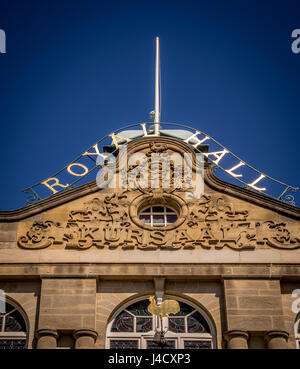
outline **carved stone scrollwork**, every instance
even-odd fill
[[[66,248],[77,249],[87,249],[93,246],[100,248],[107,246],[114,248],[121,245],[121,230],[129,227],[128,215],[125,204],[121,202],[128,197],[123,193],[119,194],[115,193],[110,196],[106,196],[102,201],[98,198],[95,198],[85,203],[83,210],[71,211],[64,236],[64,240],[66,241]]]
[[[188,221],[187,223],[189,227],[197,227],[199,223],[205,219],[204,217],[207,213],[211,205],[211,196],[206,195],[204,194],[200,200],[199,199],[196,203],[192,203],[188,204],[190,205]]]
[[[152,153],[160,153],[167,152],[168,146],[166,144],[154,142],[150,142],[152,143],[149,143],[149,150],[146,154],[146,156],[151,156]]]
[[[238,211],[233,210],[231,205],[229,205],[223,197],[219,197],[214,201],[212,201],[211,196],[204,194],[201,199],[196,202],[190,204],[190,226],[197,225],[202,221],[220,221],[224,220],[233,221],[245,221],[248,216],[248,210]]]
[[[239,222],[226,225],[225,221],[221,228],[224,236],[220,239],[220,243],[215,247],[218,249],[228,246],[229,248],[238,250],[241,249],[254,249],[256,246],[256,230],[253,222],[247,222],[241,223]]]
[[[233,249],[255,249],[256,234],[254,222],[247,221],[248,214],[248,210],[238,211],[234,210],[230,204],[222,197],[216,199],[212,199],[211,196],[205,194],[197,202],[191,203],[189,207],[190,209],[187,225],[193,230],[193,238],[196,238],[194,244],[199,245],[203,248],[209,248],[214,247],[218,249],[224,248],[226,246]]]
[[[248,210],[237,211],[221,197],[216,199],[206,194],[196,202],[187,203],[179,196],[167,193],[159,189],[154,189],[153,193],[138,195],[129,206],[121,202],[128,197],[123,194],[114,194],[103,199],[95,198],[85,203],[82,210],[71,211],[67,222],[63,224],[57,223],[49,220],[44,222],[34,222],[25,233],[18,238],[18,246],[25,249],[40,249],[49,247],[56,244],[64,244],[67,249],[85,250],[93,247],[102,248],[145,249],[149,250],[162,249],[192,249],[198,247],[205,249],[220,249],[227,247],[236,250],[253,249],[257,247],[271,247],[281,249],[295,249],[300,248],[300,239],[292,235],[292,230],[284,223],[276,223],[272,221],[258,222],[247,220]],[[176,208],[179,215],[176,222],[163,228],[152,227],[143,223],[139,220],[138,213],[141,207],[155,204],[165,204]]]
[[[78,222],[95,221],[93,220],[108,222],[120,221],[124,227],[128,221],[128,215],[125,206],[119,203],[128,196],[121,194],[114,194],[111,196],[106,196],[102,202],[99,198],[95,198],[88,202],[84,203],[84,209],[80,210],[70,211],[70,221],[80,221]]]
[[[216,204],[213,205],[209,210],[206,217],[206,220],[209,221],[215,220],[216,221],[224,219],[230,221],[244,221],[246,220],[248,216],[248,212],[247,210],[241,211],[233,211],[231,206],[227,204],[223,197],[217,199]]]
[[[169,194],[176,192],[174,191],[183,192],[191,192],[192,184],[192,176],[190,172],[183,173],[181,165],[176,165],[173,161],[177,159],[181,162],[183,156],[176,152],[174,152],[174,148],[171,150],[176,157],[171,159],[168,152],[169,148],[168,145],[154,142],[150,142],[147,146],[147,150],[143,158],[141,158],[139,164],[129,165],[128,168],[128,181],[122,184],[124,185],[136,189],[145,194],[154,194],[157,189]]]
[[[52,221],[47,221],[43,222],[34,222],[28,231],[27,231],[25,236],[21,236],[18,240],[18,246],[25,249],[41,249],[46,248],[50,246],[54,243],[61,243],[61,241],[56,240],[56,232],[55,228],[60,226],[60,223],[56,223]]]
[[[296,237],[293,237],[291,233],[287,227],[286,223],[276,223],[272,221],[261,222],[256,223],[257,231],[258,243],[262,244],[265,243],[269,246],[274,248],[283,249],[295,249],[300,248],[300,239]]]

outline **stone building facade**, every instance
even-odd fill
[[[117,189],[107,188],[100,190],[94,181],[14,211],[0,211],[0,285],[2,302],[6,300],[6,310],[0,322],[0,348],[148,348],[159,347],[155,337],[155,329],[163,329],[168,348],[298,348],[300,333],[297,298],[300,294],[300,209],[296,207],[223,181],[216,177],[211,164],[205,163],[204,192],[199,199],[189,199],[184,188],[165,188],[161,185],[157,188],[148,190],[130,187]],[[141,152],[149,156],[153,152],[177,153],[182,156],[187,152],[195,155],[190,146],[173,138],[161,137],[145,137],[128,144],[128,153]],[[167,299],[179,301],[181,311],[162,320],[163,327],[159,326],[160,321],[147,310],[150,296],[155,296],[158,305]]]

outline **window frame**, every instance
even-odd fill
[[[172,225],[179,219],[179,215],[177,211],[171,206],[169,206],[158,204],[154,204],[156,205],[151,205],[143,208],[143,209],[138,212],[138,217],[141,222],[146,225],[151,227],[155,227],[164,228],[168,226]],[[155,215],[163,216],[164,218],[164,223],[154,223],[153,220]],[[176,218],[177,217],[175,221],[170,223],[167,222],[167,215],[176,215]],[[150,223],[146,223],[139,217],[142,215],[150,216]],[[163,208],[163,212],[155,211],[152,209],[156,207],[161,207]],[[147,209],[150,209],[150,211],[146,212]],[[167,211],[167,209],[169,209],[172,211]]]
[[[146,349],[147,340],[153,340],[156,326],[160,329],[160,322],[158,317],[152,314],[153,321],[152,330],[148,332],[130,332],[126,333],[122,332],[111,332],[111,330],[113,323],[119,314],[124,311],[131,305],[139,301],[147,300],[149,297],[148,295],[133,299],[119,307],[112,316],[106,327],[105,349],[110,349],[110,340],[138,340],[138,349]],[[165,340],[175,340],[175,347],[181,349],[183,348],[184,342],[185,340],[194,341],[211,341],[211,349],[217,349],[217,341],[216,330],[212,321],[208,314],[200,307],[188,300],[177,296],[165,295],[163,299],[175,299],[192,307],[194,310],[185,316],[186,320],[189,315],[194,314],[195,310],[199,312],[206,321],[209,327],[211,333],[176,333],[168,330],[165,335]],[[168,317],[163,317],[163,330],[168,329]],[[178,317],[173,315],[169,317]]]
[[[4,323],[0,331],[0,341],[5,340],[25,340],[24,350],[28,348],[29,327],[29,323],[26,315],[21,306],[6,296],[5,297],[4,301],[1,297],[2,302],[3,300],[6,305],[6,303],[12,306],[13,308],[10,312],[6,313],[0,315],[0,319],[3,319],[3,316],[8,316],[12,313],[17,310],[20,314],[25,324],[25,330],[27,331],[13,332],[6,332],[4,331],[5,327]]]

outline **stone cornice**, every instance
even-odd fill
[[[212,281],[230,279],[279,279],[282,281],[300,281],[300,264],[291,265],[285,264],[262,264],[264,265],[250,264],[242,265],[224,263],[219,265],[209,264],[193,264],[185,265],[180,263],[166,264],[157,264],[147,263],[141,264],[131,263],[123,264],[113,263],[109,264],[93,263],[74,263],[36,264],[22,262],[24,263],[0,264],[0,280],[6,280],[18,278],[23,279],[58,278],[88,278],[109,279],[129,279],[136,278],[139,280],[151,280],[155,277],[165,277],[169,280],[178,280],[182,279],[186,281],[187,275],[189,280],[210,280]]]

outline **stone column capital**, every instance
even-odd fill
[[[44,328],[43,329],[39,329],[36,331],[37,343],[37,348],[40,349],[55,349],[57,346],[57,340],[59,336],[58,332],[54,329]]]
[[[73,335],[76,340],[81,337],[90,337],[96,340],[98,336],[98,334],[95,330],[91,329],[78,329],[73,331]]]
[[[270,349],[286,349],[289,335],[289,333],[283,330],[271,330],[267,332],[266,333],[264,337],[267,344],[267,348]]]
[[[224,333],[224,337],[227,342],[232,339],[235,338],[245,338],[243,339],[248,340],[249,336],[249,333],[247,331],[243,330],[229,330]]]
[[[267,342],[274,338],[284,338],[287,342],[289,335],[289,333],[283,330],[273,330],[266,332],[266,333],[264,337]]]
[[[43,328],[45,329],[38,329],[36,332],[36,336],[39,340],[42,337],[49,336],[47,337],[52,337],[56,339],[59,337],[57,330],[48,328]]]

